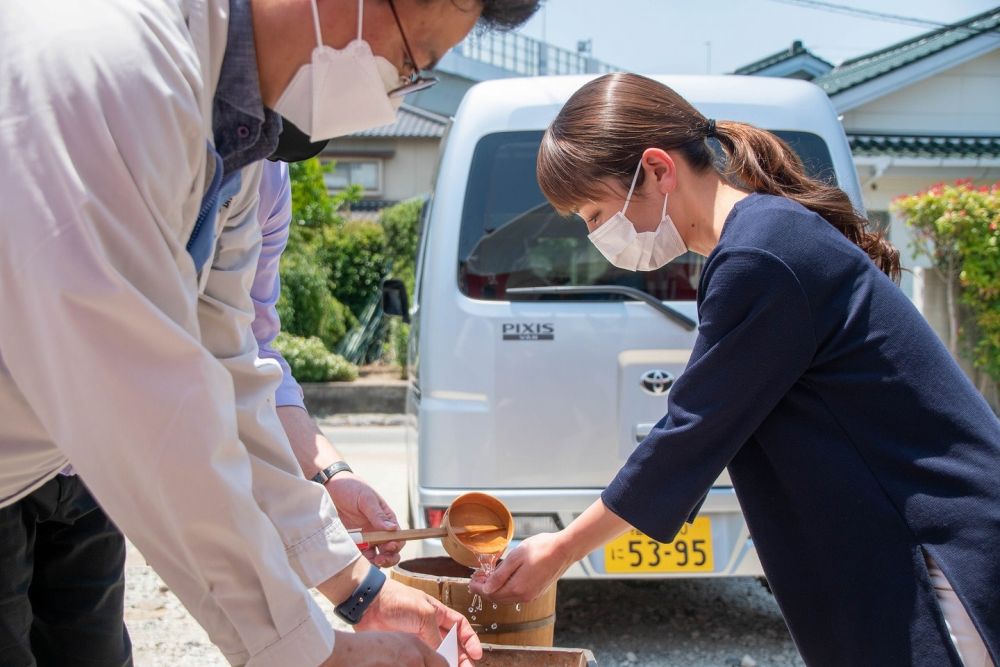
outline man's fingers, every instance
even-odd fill
[[[395,516],[385,503],[383,499],[374,491],[368,488],[365,492],[361,493],[358,499],[358,508],[370,525],[378,529],[385,530],[396,530],[399,526]]]
[[[393,541],[379,545],[379,552],[386,555],[399,553],[406,543],[405,541]]]
[[[400,561],[400,557],[398,553],[380,553],[372,562],[377,566],[381,568],[385,568],[394,566]]]
[[[465,618],[459,614],[460,617],[458,631],[459,645],[465,655],[472,660],[478,660],[482,658],[482,650],[481,641],[469,622]]]
[[[423,594],[427,606],[421,605],[419,635],[422,641],[429,646],[435,649],[439,646],[444,634],[440,628],[440,624],[437,622],[440,618],[440,608],[444,606],[442,603],[428,595]]]
[[[456,624],[458,628],[458,635],[460,654],[460,662],[464,665],[472,665],[471,660],[479,660],[482,656],[482,648],[479,638],[466,618],[460,613],[445,606],[435,600],[437,608],[437,620],[441,634],[447,634]]]
[[[447,660],[441,655],[436,652],[437,646],[431,647],[425,644],[420,644],[420,649],[424,662],[424,667],[448,667]]]
[[[399,522],[393,510],[380,495],[376,494],[376,496],[381,507],[385,522],[387,526],[391,524],[393,526],[399,528]],[[390,530],[394,528],[386,528]]]

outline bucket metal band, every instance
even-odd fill
[[[548,626],[554,624],[555,620],[555,613],[548,616],[534,620],[507,624],[493,624],[487,625],[476,623],[471,624],[477,634],[494,634],[522,632],[536,629]]]

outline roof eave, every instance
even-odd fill
[[[924,80],[940,72],[963,64],[1000,47],[1000,34],[988,32],[946,48],[940,51],[845,89],[829,94],[838,113],[845,113],[872,101]]]

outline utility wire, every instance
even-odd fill
[[[939,28],[952,27],[951,24],[913,17],[859,8],[821,0],[771,0],[772,2],[809,8],[856,16],[873,20],[892,22],[922,27]],[[970,27],[961,28],[971,32],[983,32]]]

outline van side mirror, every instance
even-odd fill
[[[405,284],[400,279],[387,279],[383,281],[382,290],[382,310],[385,315],[402,317],[404,323],[410,323],[410,316],[408,298]]]

